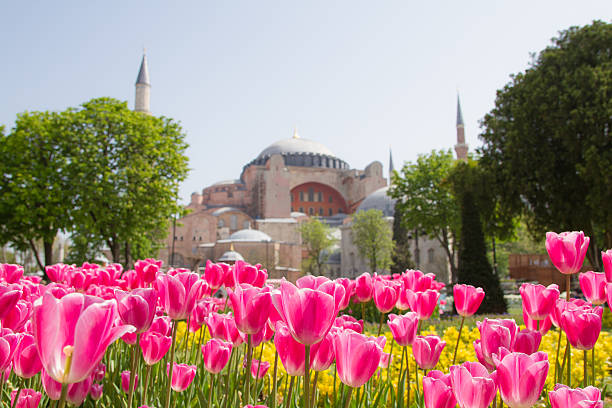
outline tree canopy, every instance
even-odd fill
[[[359,211],[353,216],[352,233],[352,239],[360,255],[367,260],[372,272],[382,269],[387,269],[391,262],[391,257],[393,249],[392,231],[389,224],[385,218],[382,211],[375,209],[371,209],[366,211]]]
[[[406,163],[403,167],[400,174],[396,173],[392,178],[392,185],[390,189],[390,195],[397,200],[395,217],[400,216],[408,229],[416,232],[420,235],[424,233],[431,238],[438,241],[447,254],[453,280],[456,275],[456,257],[458,232],[460,228],[460,213],[459,206],[453,194],[452,188],[448,180],[454,165],[454,158],[449,149],[448,150],[434,151],[427,155],[419,155],[415,163]]]
[[[537,55],[528,69],[511,77],[511,81],[497,93],[495,108],[485,116],[482,125],[481,165],[493,178],[500,205],[517,214],[525,214],[531,234],[543,237],[546,231],[582,230],[591,237],[589,259],[593,265],[598,265],[600,248],[612,248],[612,139],[610,133],[612,125],[612,24],[598,21],[583,27],[571,27],[552,40],[552,44]]]
[[[332,236],[330,227],[316,218],[313,218],[306,222],[300,225],[299,230],[302,240],[303,245],[307,247],[308,256],[305,260],[304,269],[314,275],[321,275],[323,272],[323,267],[330,255],[330,250],[336,241]]]
[[[39,238],[45,243],[45,264],[52,264],[51,251],[47,257],[47,245],[51,246],[58,232],[71,233],[74,241],[72,259],[84,258],[104,246],[110,250],[114,261],[129,264],[133,256],[139,257],[152,256],[160,237],[166,235],[168,219],[181,208],[177,204],[179,183],[185,178],[188,171],[184,135],[179,125],[171,119],[152,116],[129,110],[126,103],[109,98],[99,98],[59,113],[30,112],[19,115],[14,129],[0,140],[1,177],[0,188],[3,198],[0,208],[0,240],[23,246]]]

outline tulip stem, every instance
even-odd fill
[[[132,407],[133,395],[134,387],[137,374],[137,366],[136,362],[137,350],[139,344],[140,338],[140,332],[136,338],[136,343],[132,347],[131,365],[129,389],[128,394],[128,398],[127,407],[130,408]]]
[[[309,395],[310,389],[310,345],[305,345],[305,363],[304,386],[304,408],[310,408],[310,400]]]
[[[17,391],[15,395],[15,397],[11,405],[11,408],[16,407],[22,390],[22,387],[20,386]]]
[[[62,389],[60,399],[58,404],[58,408],[64,408],[66,400],[67,391],[68,385],[67,380],[69,377],[71,366],[74,348],[73,346],[65,346],[62,352],[66,355],[65,366],[62,384]]]
[[[401,377],[403,369],[404,356],[406,347],[404,346],[402,349],[402,353],[400,363],[400,369],[398,374],[399,378],[398,380],[401,381]],[[401,406],[401,402],[404,396],[400,393],[401,385],[398,381],[397,394],[397,402],[398,406]]]
[[[62,384],[61,394],[60,397],[57,407],[60,408],[64,408],[66,400],[68,385],[69,384]]]
[[[380,336],[383,322],[384,320],[385,313],[381,312],[380,322],[379,323],[378,332],[377,336]]]
[[[277,375],[278,361],[279,355],[278,357],[278,353],[275,349],[275,357],[274,364],[273,377],[272,398],[272,408],[276,408],[277,383]]]
[[[283,406],[289,407],[291,406],[292,398],[292,393],[294,385],[295,377],[296,376],[291,376],[290,384],[289,385],[289,389],[287,395],[287,401],[286,405],[284,399],[283,401]]]
[[[225,399],[224,407],[227,408],[229,402],[230,396],[229,387],[230,389],[230,379],[232,368],[234,356],[234,347],[232,347],[230,352],[230,356],[229,360],[227,373],[226,378]]]
[[[561,338],[562,331],[560,327],[559,330],[559,332],[557,346],[555,362],[555,372],[554,377],[555,383],[556,383],[560,382],[557,380],[558,372],[558,368],[560,365],[559,361],[558,360],[560,350]]]
[[[571,346],[569,342],[569,337],[567,337],[567,347],[568,351],[567,368],[567,384],[571,389]]]
[[[247,338],[247,358],[246,369],[245,378],[246,376],[245,383],[245,395],[246,397],[243,401],[243,405],[247,405],[250,404],[250,379],[251,375],[250,373],[252,362],[252,335],[248,333]]]
[[[142,402],[145,406],[147,403],[148,385],[149,385],[151,370],[152,370],[152,366],[147,366],[145,377],[144,387],[143,394],[143,398]]]
[[[462,316],[460,327],[457,340],[456,345],[454,352],[452,363],[451,365],[455,365],[456,357],[459,344],[461,336],[462,329],[464,325],[465,317],[466,316]]]
[[[587,385],[588,363],[587,365],[588,359],[587,350],[583,350],[583,364],[584,374],[583,383],[583,387],[586,387]]]
[[[255,393],[257,393],[259,378],[260,370],[261,366],[261,362],[263,351],[265,344],[266,343],[262,341],[259,356],[259,360],[258,364],[257,373],[255,380]],[[257,401],[257,398],[254,400]]]
[[[311,403],[310,401],[311,406],[316,407],[316,390],[318,378],[318,371],[315,371],[315,373],[313,381],[312,390],[311,389],[312,394],[311,399]]]
[[[177,328],[177,323],[175,320],[173,323],[172,336],[171,351],[169,367],[168,381],[166,393],[166,397],[165,408],[169,408],[171,399],[171,388],[174,365],[175,349],[176,338]]]
[[[595,363],[594,365],[595,359],[595,346],[594,346],[591,351],[592,351],[591,360],[592,375],[591,378],[592,385],[595,386]]]
[[[417,398],[420,394],[419,385],[418,370],[419,370],[418,366],[419,365],[415,365],[415,372],[416,388],[416,392]],[[416,364],[416,362],[414,363]]]
[[[351,396],[352,396],[353,388],[351,387],[347,387],[348,389],[348,391],[344,408],[348,408],[350,406]]]
[[[362,319],[364,323],[366,322],[365,317],[365,302],[361,303],[361,309]]]
[[[212,373],[209,373],[210,381],[209,391],[208,408],[211,408],[212,404],[212,397],[213,385],[213,381],[214,377]]]
[[[332,406],[335,407],[336,405],[336,390],[337,372],[337,367],[335,363],[334,364],[334,371],[333,388],[333,392],[332,396],[333,402]]]
[[[566,299],[569,303],[571,296],[570,297],[571,280],[571,274],[567,274],[566,277]]]
[[[410,361],[408,357],[408,352],[406,348],[408,346],[404,346],[404,351],[406,354],[407,363],[406,368],[406,382],[407,392],[407,407],[409,408],[410,406],[411,393],[410,384]]]

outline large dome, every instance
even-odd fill
[[[251,165],[265,165],[269,158],[274,155],[282,155],[285,166],[311,167],[315,167],[337,169],[349,169],[348,164],[334,155],[332,151],[321,143],[299,137],[296,131],[293,137],[275,142],[266,148],[253,160],[245,166],[245,168]]]
[[[379,210],[383,212],[384,216],[390,217],[394,217],[394,208],[396,200],[392,198],[387,194],[389,187],[384,187],[375,191],[366,197],[362,202],[357,209],[357,211],[366,211],[371,209],[375,209]]]
[[[257,157],[260,158],[264,158],[269,157],[275,154],[280,154],[282,155],[300,153],[309,153],[335,157],[335,155],[324,145],[315,141],[301,138],[291,138],[278,141],[269,146],[260,153]]]
[[[255,242],[267,242],[272,240],[270,236],[263,232],[258,230],[250,229],[244,229],[235,232],[229,236],[229,240],[232,241]]]

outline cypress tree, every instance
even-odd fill
[[[493,274],[493,270],[486,255],[486,248],[479,210],[475,204],[473,195],[471,191],[465,191],[462,195],[461,218],[461,236],[458,271],[458,283],[468,284],[482,288],[485,292],[485,298],[477,313],[504,313],[508,310],[500,284],[498,276]]]
[[[402,222],[402,217],[397,204],[395,204],[393,227],[393,240],[395,244],[395,247],[392,254],[390,273],[402,273],[407,269],[411,269],[415,267],[411,257],[409,234],[405,226]]]

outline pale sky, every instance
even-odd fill
[[[450,148],[455,144],[456,97],[460,93],[469,148],[478,146],[479,120],[494,107],[495,94],[514,74],[527,68],[531,54],[545,48],[561,29],[612,18],[612,1],[449,1],[427,2],[395,1],[235,1],[53,1],[4,2],[0,7],[1,76],[0,123],[11,129],[17,113],[29,110],[62,110],[96,97],[108,96],[134,103],[134,86],[144,46],[147,51],[151,82],[151,108],[153,113],[180,121],[187,136],[191,172],[179,191],[184,202],[190,194],[220,180],[238,178],[243,166],[273,142],[290,137],[296,124],[302,137],[323,143],[352,167],[362,169],[374,160],[382,161],[386,173],[390,146],[397,166],[433,149]]]

